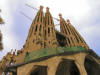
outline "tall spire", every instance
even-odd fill
[[[74,35],[78,44],[78,46],[85,47],[86,49],[90,49],[89,48],[87,44],[80,34],[79,33],[71,24],[69,18],[67,21],[67,25],[69,25],[71,27],[73,35]]]
[[[67,25],[66,21],[62,18],[62,14],[59,14],[60,20],[60,26],[61,32],[65,34],[67,38],[66,37],[67,42],[67,46],[71,46],[69,47],[74,46],[78,46],[78,44],[76,42],[75,37],[71,31],[72,30],[69,25]]]
[[[57,47],[57,42],[55,30],[54,23],[51,15],[49,11],[49,10],[48,6],[46,9],[45,18],[45,28],[44,35],[45,39],[44,37],[45,42],[44,46],[48,48],[49,47]]]
[[[40,6],[40,9],[37,14],[30,28],[26,42],[25,46],[24,44],[24,49],[26,49],[30,52],[34,50],[41,49],[39,48],[44,48],[44,19],[43,6]]]
[[[67,41],[67,46],[74,46],[79,47],[77,46],[85,47],[87,50],[89,48],[85,41],[84,40],[81,36],[71,24],[69,19],[67,20],[67,24],[66,22],[62,17],[61,13],[60,15],[59,13],[60,20],[60,24],[61,32],[65,34],[67,38],[66,37]]]

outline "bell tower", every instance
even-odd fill
[[[63,19],[61,14],[59,14],[60,20],[60,26],[61,32],[65,34],[67,38],[66,37],[67,43],[66,47],[67,46],[72,47],[76,46],[74,47],[79,47],[79,46],[83,47],[87,49],[89,49],[88,45],[86,43],[79,33],[77,31],[71,24],[69,19],[68,19],[66,24],[66,21],[64,19],[64,17]]]
[[[78,44],[78,46],[85,47],[83,48],[89,49],[88,45],[87,44],[83,38],[79,33],[71,24],[69,18],[67,21],[67,25],[69,25],[71,27],[73,34],[75,37]]]
[[[49,11],[49,10],[48,6],[46,9],[45,18],[45,24],[44,37],[45,42],[44,45],[46,48],[51,48],[49,47],[53,48],[51,47],[57,47],[57,41],[56,36],[54,23],[51,15]]]
[[[24,46],[24,49],[27,49],[29,53],[30,52],[34,50],[37,50],[43,48],[44,48],[44,19],[43,6],[40,6],[40,8],[32,24],[30,28],[26,42]]]
[[[76,39],[72,32],[72,30],[69,25],[67,25],[66,21],[63,19],[61,14],[59,14],[60,20],[60,26],[61,32],[65,34],[67,38],[66,37],[67,43],[68,44],[65,46],[70,46],[68,47],[74,46],[78,46],[77,42],[76,44]]]

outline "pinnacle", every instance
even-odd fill
[[[62,18],[62,14],[60,12],[59,14],[59,18]]]
[[[48,12],[49,11],[49,7],[46,7],[46,12]]]
[[[43,10],[43,6],[41,4],[40,9],[41,10]]]
[[[70,24],[70,20],[68,18],[67,20],[67,24]]]

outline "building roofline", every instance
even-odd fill
[[[88,53],[92,50],[85,50],[83,51],[77,51],[65,52],[53,55],[51,55],[39,58],[34,60],[30,60],[30,61],[18,64],[11,65],[7,66],[6,67],[5,71],[7,71],[9,69],[16,69],[18,67],[31,63],[35,62],[39,62],[47,59],[55,56],[66,56],[78,53]]]

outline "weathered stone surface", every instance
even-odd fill
[[[30,72],[34,71],[34,70],[36,67],[36,65],[41,66],[47,66],[47,71],[48,69],[47,73],[48,71],[48,75],[55,75],[57,70],[57,68],[60,62],[64,60],[62,59],[69,59],[75,61],[76,64],[78,68],[80,73],[82,74],[80,75],[87,75],[86,71],[85,70],[83,64],[84,66],[84,61],[86,54],[84,53],[78,53],[78,54],[66,56],[56,56],[48,59],[40,62],[36,62],[24,65],[18,68],[18,75],[30,75]],[[83,66],[83,67],[82,68],[82,66]],[[27,70],[27,71],[26,72],[26,70]]]
[[[86,50],[84,49],[89,49],[89,47],[81,36],[71,24],[69,20],[68,19],[66,24],[66,22],[62,17],[60,13],[60,25],[61,31],[60,33],[55,30],[53,19],[49,11],[49,10],[48,6],[44,17],[43,6],[40,6],[40,9],[37,14],[30,28],[26,42],[22,49],[17,51],[17,55],[16,52],[10,53],[12,52],[6,53],[8,54],[4,57],[3,58],[0,63],[0,75],[1,75],[3,71],[5,74],[6,75],[8,71],[10,74],[11,75],[30,75],[34,74],[41,75],[62,75],[99,75],[100,73],[100,58],[93,52],[87,52],[90,50]],[[25,58],[29,59],[29,60],[25,61]],[[79,51],[75,53],[72,53],[76,51]],[[88,51],[86,52],[81,52],[83,51]],[[73,52],[71,53],[67,54],[69,53],[67,52]],[[48,48],[51,48],[49,51]],[[27,57],[30,57],[30,59],[29,58]],[[27,56],[28,54],[29,56]],[[92,65],[92,69],[91,67]],[[36,51],[38,52],[35,52]],[[89,63],[90,62],[92,63]]]

